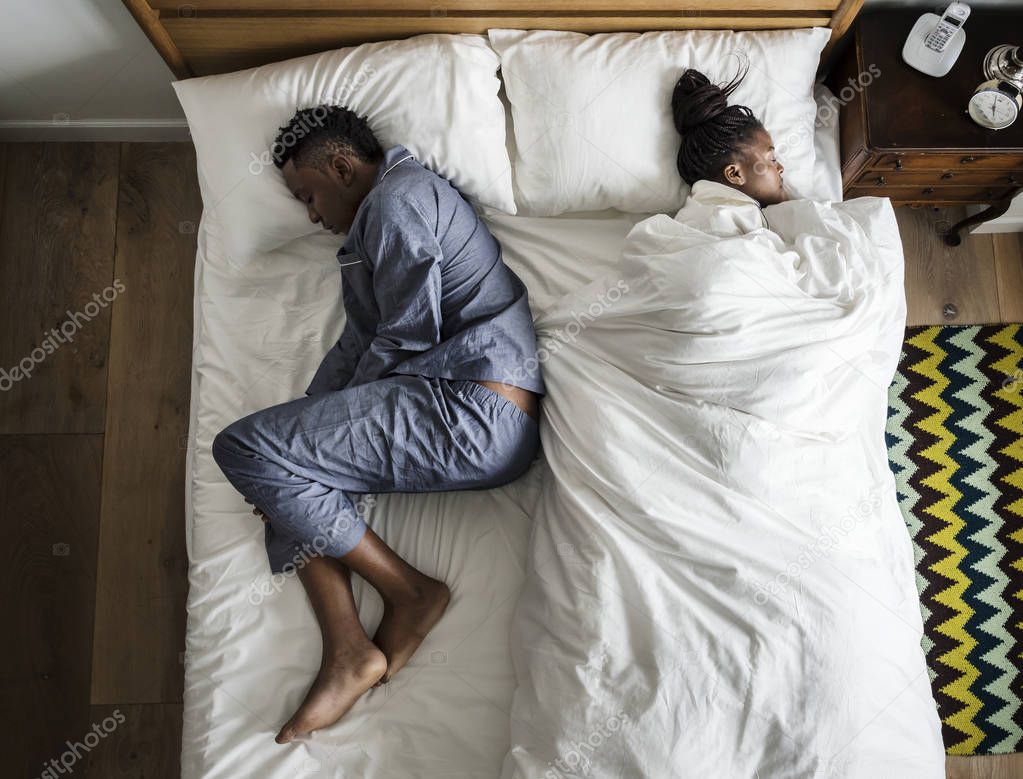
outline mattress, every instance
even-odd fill
[[[370,691],[337,725],[282,748],[272,738],[303,698],[319,664],[319,630],[296,577],[270,577],[263,546],[263,526],[220,473],[209,449],[216,433],[238,417],[300,395],[339,328],[341,317],[335,235],[306,237],[267,255],[234,258],[224,251],[222,224],[207,210],[200,225],[196,266],[191,414],[187,468],[186,539],[190,561],[181,770],[184,779],[240,777],[360,777],[367,779],[406,777],[497,777],[509,747],[511,704],[515,681],[509,646],[509,624],[524,581],[526,553],[543,468],[534,468],[519,481],[498,490],[420,495],[382,495],[368,501],[367,521],[396,551],[421,570],[448,583],[454,593],[449,610],[410,663],[390,684]],[[627,232],[646,215],[606,212],[549,218],[485,215],[488,225],[503,247],[505,260],[525,281],[537,317],[560,297],[589,283],[618,262]],[[818,184],[836,200],[841,194],[836,126],[824,125],[816,135]],[[363,624],[371,634],[383,611],[378,595],[356,578],[354,590]]]

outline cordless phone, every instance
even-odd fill
[[[926,74],[938,77],[943,76],[949,72],[962,50],[965,40],[965,31],[963,26],[970,14],[971,9],[966,3],[952,2],[940,17],[931,13],[923,14],[914,25],[903,48],[903,59],[909,65]]]

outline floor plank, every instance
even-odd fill
[[[104,734],[102,745],[89,752],[83,776],[87,779],[177,779],[180,775],[180,761],[182,708],[181,704],[136,704],[130,705],[91,707],[91,721],[99,726]]]
[[[6,167],[7,153],[9,144],[4,143],[0,143],[0,227],[3,223]]]
[[[80,738],[89,728],[90,649],[93,624],[96,557],[103,441],[99,435],[0,436],[0,522],[6,537],[0,548],[0,572],[4,595],[0,602],[0,617],[9,637],[0,643],[0,726],[3,775],[33,777],[42,773],[45,760],[57,759],[66,748],[63,742]]]
[[[946,779],[1023,779],[1023,753],[1017,754],[990,756],[962,757],[948,757],[946,763]]]
[[[996,274],[998,281],[999,301],[1002,320],[1008,322],[1023,322],[1023,233],[992,234],[995,258]]]
[[[184,450],[179,443],[187,434],[190,393],[193,271],[196,247],[195,229],[201,213],[193,147],[185,144],[125,144],[122,153],[115,272],[127,288],[113,306],[99,550],[92,698],[93,704],[179,703],[183,684],[179,654],[184,648],[187,559],[184,540]]]
[[[0,202],[0,357],[0,415],[0,433],[101,433],[104,425],[107,351],[110,317],[108,298],[111,294],[117,191],[118,146],[107,143],[7,144]],[[25,379],[16,370],[29,372]]]
[[[966,213],[963,208],[916,208],[900,207],[896,213],[903,240],[906,265],[907,322],[910,326],[999,322],[1001,317],[998,299],[998,284],[991,235],[966,235],[959,247],[948,247],[941,238],[941,233]],[[958,311],[954,317],[945,316],[944,309],[950,303]]]

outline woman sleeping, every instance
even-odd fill
[[[898,506],[884,440],[888,388],[899,358],[905,320],[902,247],[890,201],[870,197],[836,204],[786,198],[769,135],[746,108],[726,105],[733,83],[719,89],[695,71],[685,71],[672,98],[675,120],[683,135],[677,163],[693,192],[677,215],[658,214],[637,224],[627,236],[619,269],[555,305],[536,323],[547,391],[541,435],[547,463],[529,551],[529,566],[512,630],[517,686],[512,709],[512,745],[504,765],[503,779],[587,777],[734,777],[939,779],[945,775],[941,733],[920,642],[922,630],[910,539]]]

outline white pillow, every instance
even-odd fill
[[[828,28],[807,29],[761,32],[700,31],[594,34],[552,31],[489,30],[490,42],[500,55],[502,76],[512,109],[516,156],[513,161],[515,194],[519,213],[539,216],[613,208],[632,213],[675,212],[681,207],[688,189],[677,172],[676,160],[680,139],[672,120],[670,106],[672,90],[684,67],[698,68],[716,83],[727,83],[744,63],[750,70],[729,101],[749,106],[773,136],[788,188],[803,196],[814,197],[814,81],[821,51],[831,36]]]
[[[450,180],[465,196],[478,204],[515,214],[509,158],[506,145],[504,108],[499,97],[498,59],[484,36],[428,34],[405,40],[375,43],[304,57],[234,73],[178,81],[173,83],[188,120],[200,167],[207,184],[205,208],[216,210],[230,249],[242,253],[269,251],[320,229],[309,222],[305,208],[290,194],[272,160],[271,148],[279,129],[300,109],[326,104],[344,105],[365,116],[385,149],[400,142],[429,168]]]

